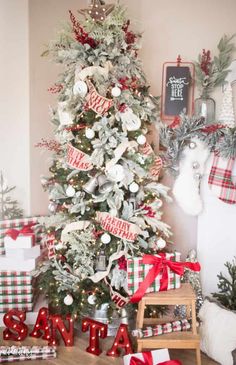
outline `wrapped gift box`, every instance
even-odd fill
[[[170,360],[169,353],[167,349],[162,349],[158,350],[150,351],[149,354],[151,354],[152,358],[152,364],[150,364],[150,365],[157,365]],[[134,357],[141,360],[142,361],[146,363],[144,360],[144,358],[143,353],[135,353],[137,354],[133,354],[125,355],[123,358],[124,365],[130,365],[131,358]],[[149,365],[149,364],[148,363],[146,364]]]
[[[0,271],[0,288],[4,288],[8,286],[11,286],[13,289],[17,287],[22,287],[31,286],[32,284],[33,279],[32,275],[28,272],[22,271],[9,271],[5,270],[7,271]]]
[[[18,261],[14,258],[10,258],[3,256],[1,256],[0,259],[0,269],[3,270],[9,270],[26,271],[30,271],[35,270],[38,264],[41,260],[41,258],[40,257],[31,259],[24,260],[20,260]]]
[[[35,258],[39,257],[41,253],[40,250],[40,245],[37,245],[31,248],[15,248],[10,246],[12,245],[6,245],[5,243],[5,251],[6,257],[10,258],[14,258],[20,260],[26,260],[31,258]],[[5,237],[5,242],[8,238],[10,237]]]
[[[29,225],[38,224],[38,217],[30,217],[28,218],[24,218],[0,221],[0,255],[4,255],[5,254],[4,243],[4,239],[6,231],[10,229],[22,229],[24,225]],[[35,244],[39,243],[41,247],[42,241],[42,229],[37,227],[38,228],[34,228],[35,236]],[[43,247],[42,247],[40,248],[45,248]]]
[[[0,295],[0,303],[3,304],[16,303],[14,304],[21,303],[29,303],[33,302],[34,296],[34,294],[32,293],[27,294],[21,293],[19,294],[4,294]]]
[[[12,239],[10,236],[6,235],[4,239],[4,244],[5,250],[14,249],[28,249],[32,248],[35,244],[35,235],[33,234],[25,234],[23,235],[19,235],[16,240]]]
[[[143,257],[138,257],[136,258],[131,258],[127,260],[127,269],[128,291],[128,295],[133,295],[138,290],[140,285],[144,280],[151,269],[152,269],[153,265],[145,264],[143,262]],[[173,272],[167,267],[168,277],[168,286],[167,290],[173,289],[180,288],[181,284],[181,277]],[[159,292],[160,288],[162,276],[162,271],[156,277],[154,281],[148,288],[146,293],[153,292]],[[166,259],[168,260],[175,261],[179,262],[181,254],[177,252],[173,253],[166,253]],[[161,256],[155,255],[159,258]]]
[[[0,313],[5,313],[12,309],[20,310],[24,310],[28,312],[28,311],[32,311],[34,307],[34,302],[30,302],[32,303],[12,303],[4,304],[0,303]]]

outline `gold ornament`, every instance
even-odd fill
[[[93,20],[95,22],[100,22],[104,21],[107,16],[112,12],[115,6],[114,4],[105,4],[104,1],[100,0],[92,0],[90,4],[88,9],[81,9],[79,12],[84,15],[86,16],[90,16]]]

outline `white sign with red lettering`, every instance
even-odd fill
[[[83,171],[87,171],[92,169],[94,167],[93,166],[90,160],[90,156],[86,154],[78,149],[74,147],[70,144],[68,144],[67,149],[67,164],[71,167],[78,170]]]
[[[99,95],[91,81],[88,81],[89,88],[89,92],[87,96],[87,102],[85,106],[85,109],[91,109],[100,115],[104,115],[112,106],[113,105],[113,101],[110,99],[108,99],[100,95]]]
[[[97,219],[101,225],[103,229],[115,236],[132,242],[136,240],[138,235],[142,233],[142,232],[138,226],[118,218],[114,217],[109,214],[105,212],[97,212]]]

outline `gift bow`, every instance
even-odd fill
[[[23,228],[19,230],[15,229],[9,229],[5,234],[6,236],[10,236],[13,240],[15,240],[17,239],[19,235],[32,234],[34,234],[34,230],[33,232],[32,227],[34,225],[26,225],[22,227]]]
[[[184,274],[184,268],[188,268],[194,271],[200,271],[201,268],[198,262],[194,263],[190,262],[178,262],[167,260],[165,254],[159,254],[159,257],[151,255],[144,255],[142,260],[143,264],[154,265],[152,267],[143,281],[140,285],[139,288],[130,299],[130,302],[135,303],[139,302],[146,292],[148,288],[154,281],[156,277],[159,273],[162,273],[162,277],[160,281],[160,291],[165,291],[168,287],[168,268],[173,272],[181,276]]]
[[[134,356],[132,356],[130,360],[130,364],[128,365],[157,365],[153,363],[153,360],[151,352],[142,352],[143,358],[145,360],[142,360]],[[161,362],[163,363],[158,363],[158,365],[181,365],[181,362],[177,360],[168,360],[170,361]]]

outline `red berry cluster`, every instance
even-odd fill
[[[71,19],[74,34],[77,41],[84,45],[85,44],[89,44],[91,48],[96,48],[98,44],[92,37],[89,37],[88,33],[84,31],[84,30],[80,25],[71,11],[69,11],[70,17],[70,21]]]

